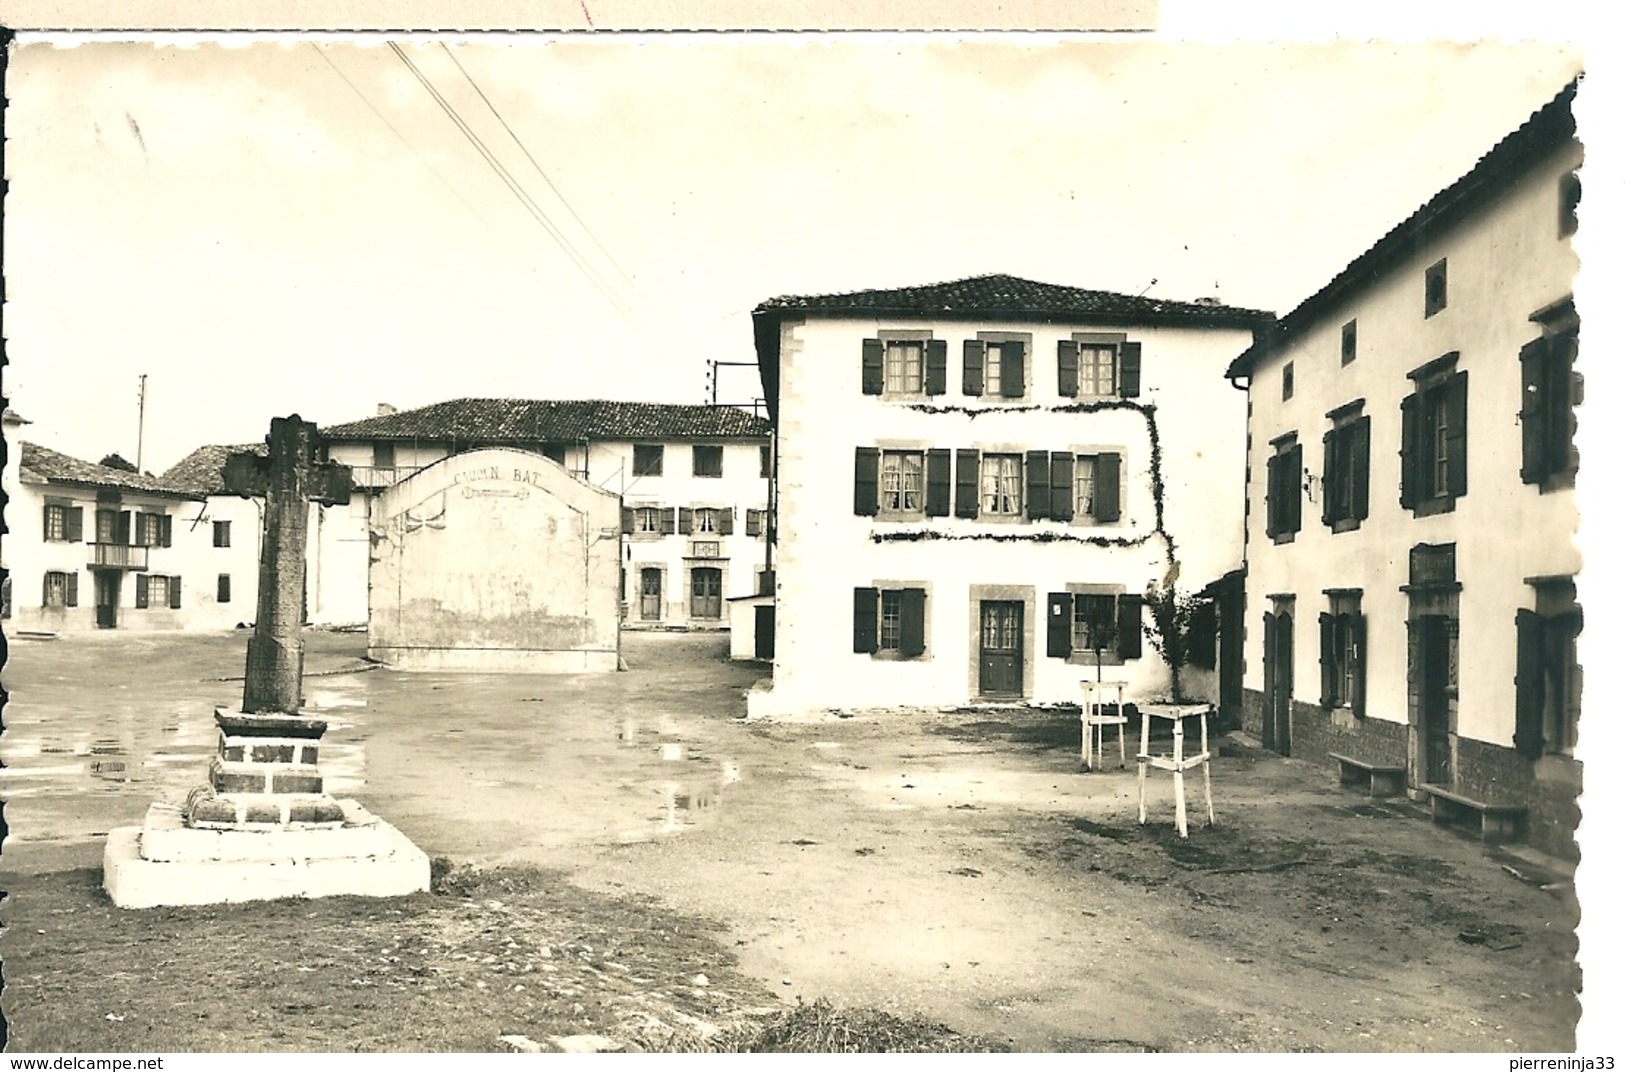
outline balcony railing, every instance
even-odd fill
[[[374,489],[387,488],[419,471],[422,466],[396,466],[352,465],[350,469],[352,483],[354,487]]]
[[[144,546],[131,546],[122,544],[98,542],[91,544],[92,556],[89,567],[118,568],[145,572],[148,568],[148,548]]]

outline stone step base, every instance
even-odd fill
[[[260,831],[286,828],[299,829],[336,827],[344,824],[345,816],[339,803],[325,794],[215,794],[211,787],[198,787],[188,799],[186,807],[180,811],[184,820],[189,814],[191,827],[212,830],[231,830],[236,829]]]
[[[320,794],[323,788],[323,779],[316,766],[300,764],[229,762],[217,756],[210,762],[209,783],[217,793]]]
[[[171,854],[172,859],[150,859],[143,856],[144,827],[119,827],[109,834],[104,854],[104,887],[115,905],[124,909],[350,895],[378,897],[399,896],[428,890],[430,877],[429,858],[399,831],[348,800],[341,802],[346,813],[361,820],[358,826],[322,831],[201,831],[170,825],[179,812],[155,816],[156,851]],[[326,855],[329,846],[309,839],[345,837],[354,829],[363,841],[348,842],[358,850],[355,855]],[[265,859],[271,838],[284,850],[303,846],[304,850]]]
[[[141,829],[140,857],[155,862],[256,861],[374,856],[386,854],[391,849],[387,825],[352,800],[340,802],[328,798],[327,803],[340,814],[342,825],[305,828],[268,825],[262,828],[211,828],[187,827],[182,809],[158,802],[150,806]]]

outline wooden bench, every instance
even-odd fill
[[[1481,836],[1486,843],[1517,838],[1521,834],[1528,808],[1520,805],[1490,803],[1473,799],[1436,785],[1424,783],[1417,788],[1429,796],[1433,822],[1448,822],[1476,812],[1480,820]]]
[[[1375,763],[1336,753],[1328,753],[1329,757],[1339,764],[1340,785],[1347,786],[1364,783],[1371,797],[1386,797],[1398,795],[1404,789],[1405,767]]]

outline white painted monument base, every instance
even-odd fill
[[[126,908],[230,903],[287,898],[310,898],[345,895],[383,897],[427,891],[430,879],[429,858],[404,835],[351,800],[341,800],[346,822],[342,827],[323,829],[212,830],[185,827],[179,807],[153,803],[142,827],[120,827],[109,834],[104,854],[104,887],[115,905]]]

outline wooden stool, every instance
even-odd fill
[[[1199,765],[1202,769],[1209,826],[1216,824],[1212,803],[1207,724],[1207,717],[1211,711],[1211,705],[1140,704],[1141,721],[1140,747],[1138,755],[1139,823],[1146,823],[1145,792],[1147,768],[1172,771],[1174,781],[1175,810],[1175,827],[1180,837],[1189,837],[1184,788],[1184,771]],[[1172,721],[1173,737],[1173,753],[1169,757],[1149,755],[1149,727],[1153,718],[1162,718]],[[1183,719],[1197,716],[1200,720],[1201,753],[1188,757],[1184,753]]]
[[[1099,765],[1103,751],[1104,728],[1116,725],[1121,767],[1126,767],[1126,750],[1123,731],[1128,719],[1124,711],[1124,693],[1126,681],[1082,681],[1083,701],[1080,716],[1082,733],[1081,750],[1083,769],[1093,770]],[[1109,705],[1112,713],[1106,713]]]

